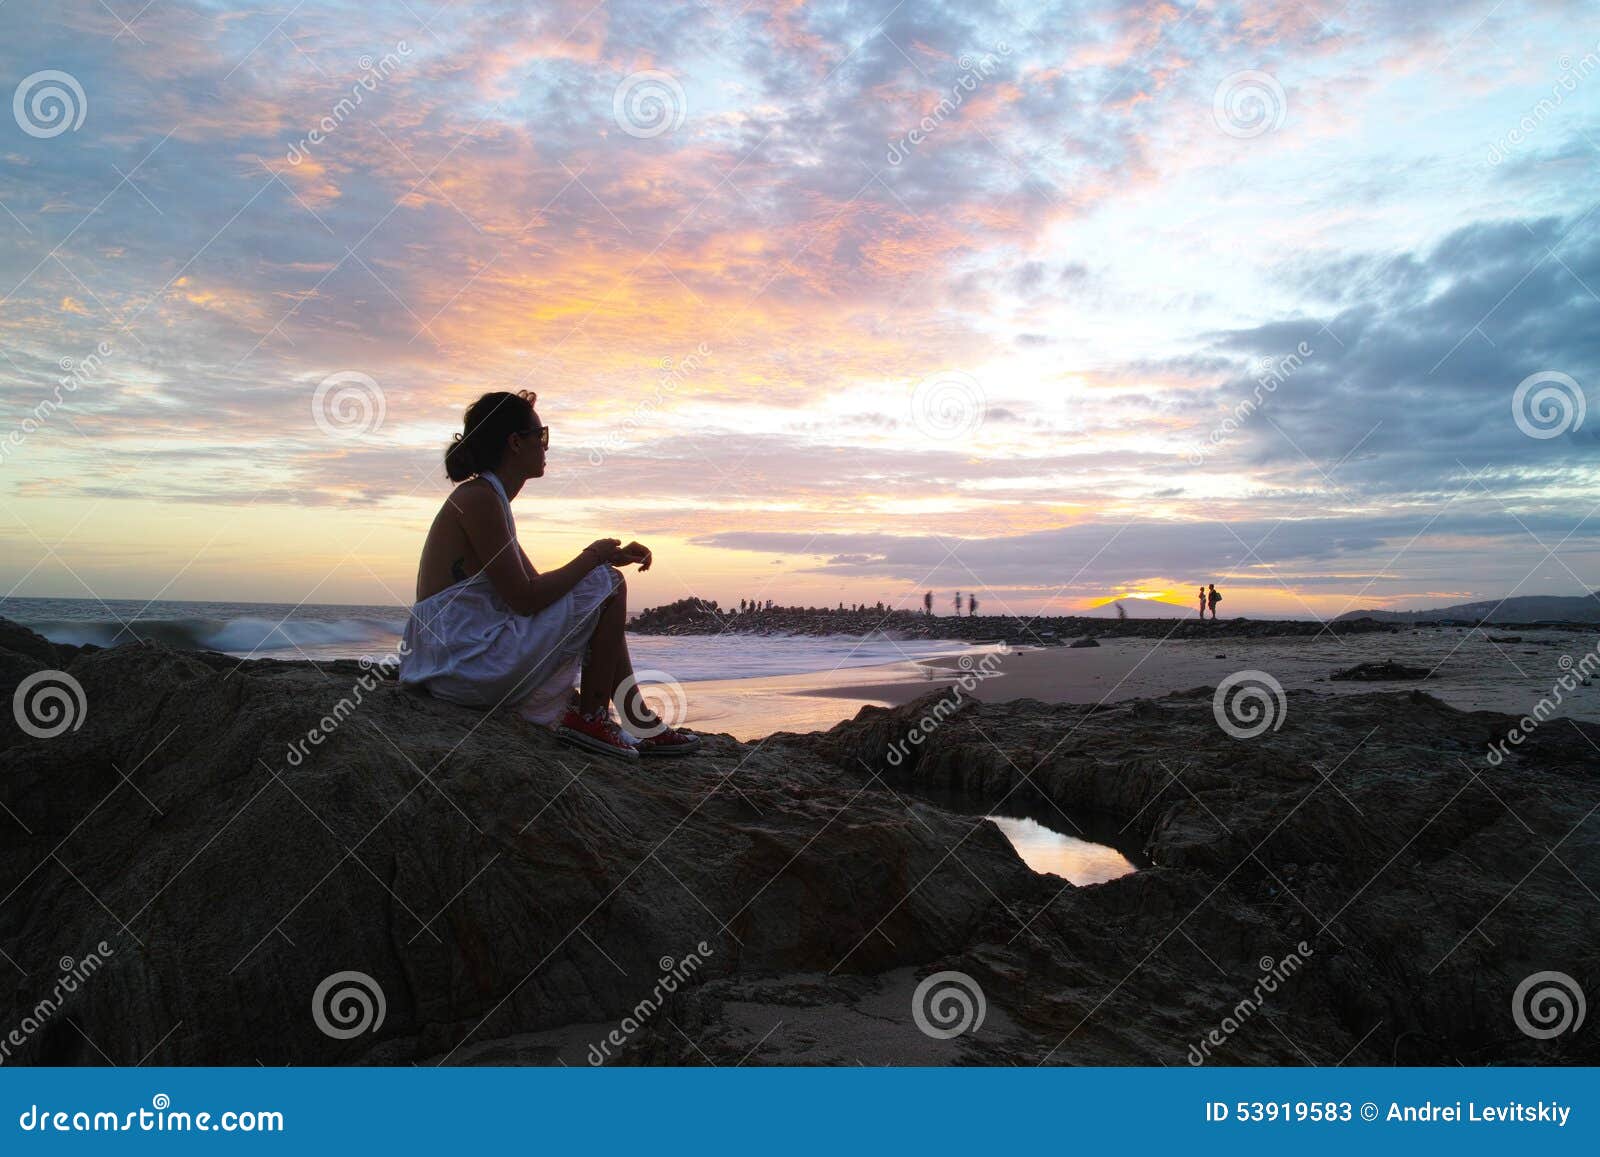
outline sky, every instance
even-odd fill
[[[448,488],[439,459],[466,406],[485,390],[532,389],[551,432],[549,468],[515,503],[522,543],[537,567],[558,567],[597,536],[645,541],[657,564],[629,581],[634,608],[687,597],[909,605],[975,591],[982,612],[1069,613],[1121,596],[1190,600],[1215,581],[1232,612],[1311,617],[1600,588],[1600,10],[1581,3],[1291,0],[1253,3],[727,2],[8,0],[0,15],[0,345],[0,593],[56,597],[409,604],[421,542]]]

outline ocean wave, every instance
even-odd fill
[[[121,622],[60,620],[28,623],[29,627],[56,643],[108,647],[143,641],[160,643],[177,648],[208,650],[239,654],[315,649],[348,648],[352,654],[373,647],[391,650],[405,626],[404,619],[353,618],[328,621],[243,617],[224,620],[194,618]]]

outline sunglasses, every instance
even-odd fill
[[[542,450],[548,450],[550,437],[550,427],[546,425],[537,427],[526,431],[521,432],[521,436],[531,438],[538,436]]]

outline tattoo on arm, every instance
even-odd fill
[[[465,568],[465,561],[464,557],[458,557],[451,563],[451,572],[453,580],[458,582],[463,581],[468,578]]]

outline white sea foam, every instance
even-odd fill
[[[322,660],[384,655],[395,651],[406,621],[404,609],[323,605],[217,604],[169,602],[16,599],[0,602],[0,613],[28,626],[55,642],[106,647],[145,641],[181,648],[211,650],[239,656]],[[877,665],[966,651],[968,643],[931,640],[896,640],[880,636],[750,635],[731,633],[706,636],[628,635],[635,669],[661,669],[680,682],[771,677]]]

